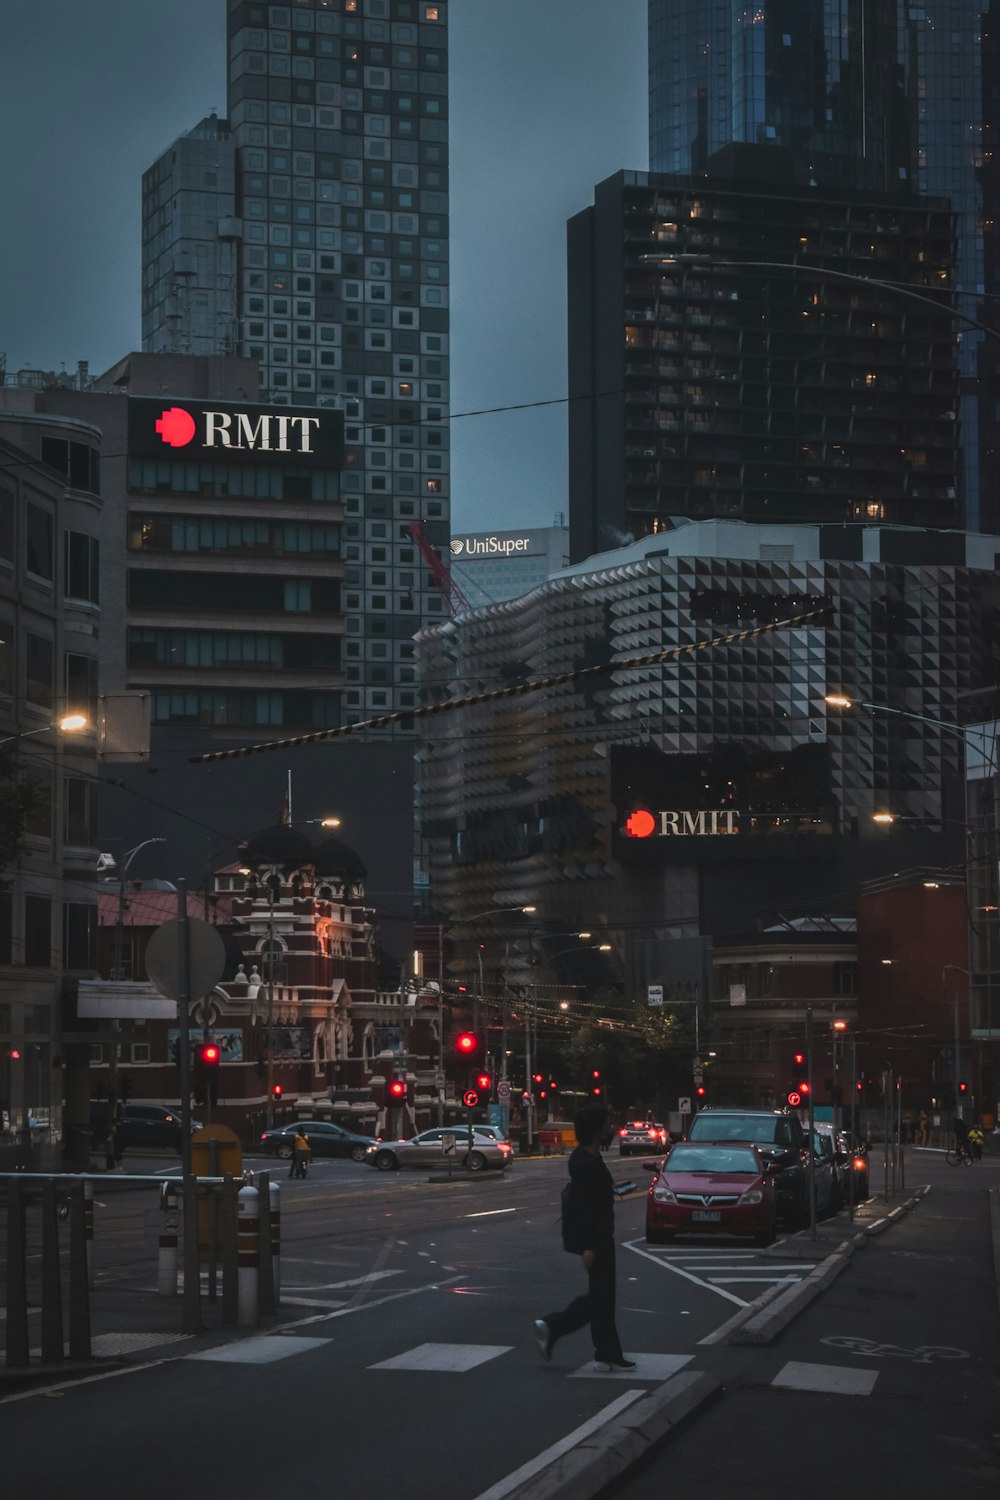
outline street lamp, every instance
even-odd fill
[[[23,731],[0,739],[0,747],[25,738],[55,730],[68,734],[79,733],[89,727],[89,719],[83,714],[69,714],[51,723],[32,730]]]

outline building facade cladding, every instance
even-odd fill
[[[298,0],[284,6],[229,0],[229,123],[237,160],[239,349],[260,361],[262,391],[270,403],[345,405],[349,415],[343,491],[346,509],[347,712],[354,717],[415,704],[412,637],[422,624],[440,614],[443,606],[404,527],[419,518],[436,545],[447,545],[449,516],[448,107],[447,4],[415,0]]]
[[[569,233],[570,509],[572,555],[575,560],[627,538],[659,531],[676,517],[731,516],[751,521],[884,522],[946,527],[960,524],[960,381],[948,292],[952,284],[954,221],[946,203],[815,190],[806,197],[783,185],[627,172],[597,185],[594,205],[571,220]],[[874,283],[865,287],[837,272],[882,283],[905,282],[942,310]],[[771,158],[749,147],[751,173]],[[739,262],[774,262],[772,269]]]
[[[593,665],[607,667],[600,675],[422,721],[419,765],[423,850],[436,900],[453,920],[497,905],[536,904],[539,923],[599,929],[626,954],[637,935],[686,937],[751,928],[758,915],[846,903],[862,879],[908,863],[940,863],[949,844],[942,820],[960,801],[961,741],[946,730],[885,714],[836,716],[822,701],[829,690],[953,722],[964,691],[995,678],[1000,596],[992,539],[882,528],[860,533],[843,529],[692,523],[567,570],[528,596],[422,633],[418,645],[422,675],[445,698]],[[826,606],[827,619],[682,656],[665,664],[616,672],[615,661],[761,625]],[[647,838],[625,836],[624,823],[634,808],[677,810]],[[871,822],[873,813],[888,808],[904,817],[888,837]],[[727,837],[726,809],[734,810],[733,837]]]
[[[967,872],[969,921],[970,1033],[979,1039],[1000,1040],[1000,765],[997,758],[1000,747],[1000,721],[994,720],[970,728],[967,762],[967,810],[969,841]],[[994,1061],[1000,1074],[1000,1057]]]
[[[63,1005],[73,1001],[76,979],[92,971],[97,957],[95,758],[98,691],[100,431],[84,423],[40,417],[25,409],[0,423],[0,780],[9,792],[15,780],[34,788],[20,844],[5,814],[0,895],[0,1157],[9,1168],[8,1151],[29,1127],[29,1115],[39,1122],[38,1143],[61,1128],[61,1099],[74,1065],[73,1052],[62,1045]],[[48,727],[69,713],[86,714],[88,729],[64,735]]]
[[[142,347],[149,353],[171,352],[190,354],[234,353],[236,349],[236,282],[235,155],[226,123],[211,115],[173,144],[142,177]]]
[[[994,161],[1000,106],[996,80],[998,0],[941,0],[932,7],[918,0],[776,0],[753,6],[738,0],[649,0],[649,109],[650,167],[657,172],[705,172],[712,154],[735,143],[781,147],[793,154],[798,182],[949,198],[956,217],[955,308],[973,319],[984,309],[979,295],[998,293],[998,163]],[[997,530],[997,341],[966,327],[957,352],[963,383],[961,418],[964,506],[969,525],[985,531]]]

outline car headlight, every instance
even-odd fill
[[[741,1205],[749,1205],[760,1204],[763,1200],[763,1193],[761,1189],[757,1188],[746,1191],[738,1200]]]
[[[673,1192],[662,1183],[654,1187],[652,1196],[655,1202],[668,1204],[675,1204],[677,1200]]]

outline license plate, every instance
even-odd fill
[[[721,1212],[708,1210],[693,1210],[692,1215],[692,1222],[699,1223],[717,1223],[721,1222]]]

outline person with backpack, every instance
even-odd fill
[[[565,1309],[534,1321],[534,1334],[543,1358],[548,1362],[559,1339],[590,1324],[595,1362],[611,1370],[633,1369],[636,1362],[625,1358],[615,1320],[614,1182],[600,1152],[613,1138],[606,1108],[601,1103],[584,1106],[573,1121],[578,1144],[568,1160],[569,1181],[562,1193],[562,1233],[564,1249],[580,1258],[588,1281],[587,1293],[577,1296]]]

